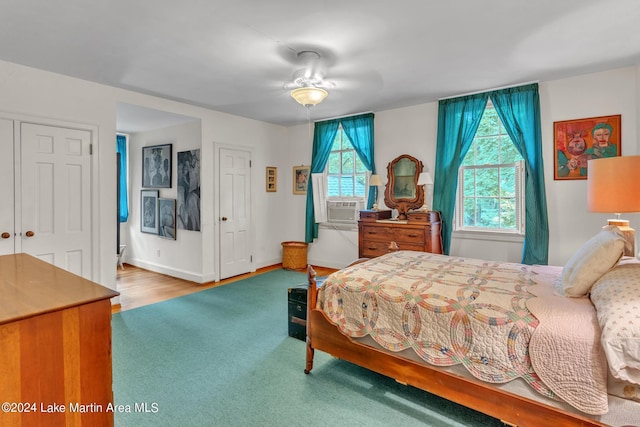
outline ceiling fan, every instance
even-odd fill
[[[307,107],[316,105],[324,100],[328,95],[327,89],[335,88],[334,83],[324,78],[326,71],[323,66],[320,54],[314,51],[306,50],[297,53],[297,58],[300,64],[304,66],[293,73],[292,80],[284,84],[284,89],[289,90],[292,97],[299,103]]]

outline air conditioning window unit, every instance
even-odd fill
[[[358,221],[359,217],[359,211],[364,209],[362,201],[327,201],[327,214],[328,222],[343,223],[354,223]]]

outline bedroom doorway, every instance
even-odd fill
[[[247,150],[226,148],[220,148],[218,153],[219,189],[219,240],[220,280],[252,271],[251,249],[252,236],[251,223],[251,152]]]

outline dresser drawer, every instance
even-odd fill
[[[394,229],[391,227],[369,226],[362,226],[362,235],[365,240],[382,240],[389,241],[394,239]]]
[[[425,236],[424,227],[420,228],[414,228],[416,229],[407,228],[393,229],[393,238],[397,243],[404,242],[409,242],[413,243],[424,244]]]
[[[379,241],[367,240],[363,242],[360,248],[360,257],[367,258],[372,258],[380,256],[389,253],[389,242]]]

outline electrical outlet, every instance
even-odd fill
[[[159,258],[161,254],[160,249],[157,249],[157,255]]]

